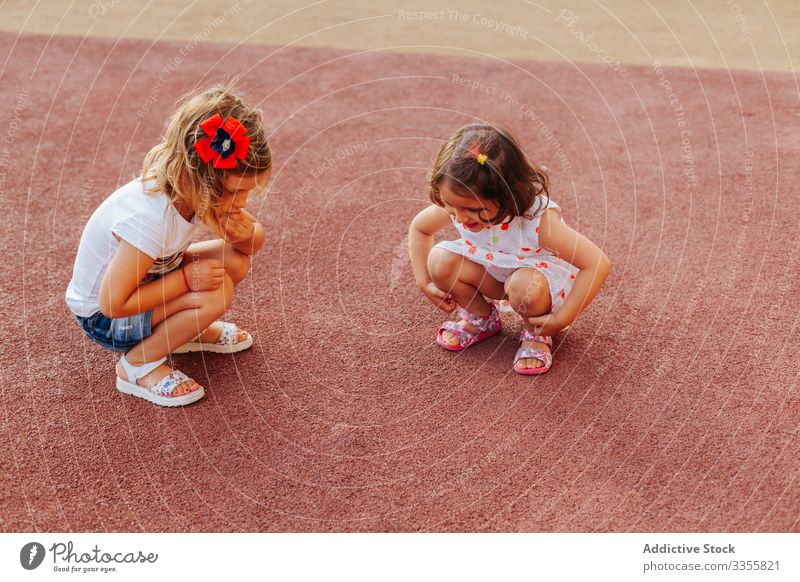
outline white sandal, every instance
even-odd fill
[[[234,323],[219,321],[222,327],[222,331],[217,341],[213,343],[206,343],[198,341],[190,341],[171,352],[177,354],[182,353],[202,351],[217,353],[236,353],[247,349],[253,345],[253,337],[246,331],[247,339],[240,341],[238,340],[237,327]]]
[[[170,396],[176,387],[182,383],[191,379],[180,371],[174,370],[151,387],[140,386],[135,381],[150,373],[166,361],[165,357],[157,361],[146,363],[140,366],[133,366],[123,355],[120,361],[128,379],[134,382],[127,381],[117,376],[116,385],[117,389],[123,393],[139,397],[161,406],[180,406],[192,403],[204,397],[204,390],[202,386],[192,392],[179,396]]]

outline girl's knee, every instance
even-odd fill
[[[530,314],[534,311],[542,312],[548,309],[550,303],[549,284],[546,277],[540,271],[533,269],[517,270],[506,282],[506,291],[512,308],[519,313]]]
[[[229,274],[234,284],[237,284],[243,280],[247,275],[249,271],[251,262],[250,256],[231,248],[231,254],[225,262],[226,273]]]
[[[434,248],[430,252],[428,258],[428,272],[434,282],[443,281],[449,284],[457,277],[459,271],[461,260],[461,256],[443,249]]]

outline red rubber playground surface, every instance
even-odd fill
[[[602,65],[494,60],[476,57],[202,44],[182,53],[183,43],[37,36],[0,34],[3,239],[0,468],[0,522],[4,531],[800,531],[798,309],[800,295],[798,86],[793,74],[628,66],[626,75]],[[233,356],[177,355],[176,365],[206,386],[206,399],[183,409],[162,409],[114,390],[113,356],[85,340],[62,299],[83,225],[100,200],[135,174],[180,94],[242,72],[241,90],[266,112],[276,165],[269,194],[249,205],[268,230],[268,242],[236,297],[230,318],[255,334],[253,350]],[[434,333],[444,317],[413,286],[405,239],[410,218],[427,203],[425,177],[439,143],[456,127],[476,118],[513,127],[533,159],[548,166],[566,221],[600,245],[615,263],[606,287],[570,330],[557,337],[554,368],[543,377],[521,377],[510,371],[520,322],[508,316],[504,333],[458,355],[436,347]]]

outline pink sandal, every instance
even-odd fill
[[[520,374],[527,375],[541,374],[547,372],[550,368],[552,364],[552,352],[543,348],[535,347],[520,347],[517,351],[514,361],[513,366],[514,371]],[[520,342],[525,341],[534,341],[547,344],[552,351],[553,341],[551,336],[547,336],[537,335],[533,332],[526,329],[523,329],[520,335]],[[533,358],[544,362],[544,365],[536,368],[520,368],[516,365],[518,361],[526,358]]]
[[[457,322],[451,321],[447,321],[440,327],[437,337],[437,343],[444,348],[451,351],[460,351],[474,344],[490,337],[499,332],[502,328],[502,321],[496,306],[492,302],[490,315],[484,316],[480,316],[467,311],[466,309],[459,308],[457,312],[461,318],[468,323],[478,328],[478,333],[473,333],[469,331],[462,325]],[[459,343],[455,345],[449,344],[442,336],[443,331],[448,331],[457,336]]]

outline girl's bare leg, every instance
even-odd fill
[[[216,239],[195,243],[189,246],[185,254],[182,266],[195,261],[210,259],[223,261],[226,272],[232,280],[234,286],[238,285],[249,273],[251,257],[237,250],[233,246],[221,239]],[[213,343],[218,340],[222,331],[222,327],[211,323],[197,338],[193,335],[191,339],[198,339],[203,342]],[[238,341],[245,341],[248,333],[239,329],[237,336]]]
[[[546,314],[551,311],[551,304],[549,284],[545,276],[538,269],[528,268],[522,268],[513,272],[511,276],[505,281],[505,290],[508,296],[511,307],[522,316],[525,329],[533,330],[533,326],[528,322],[527,318]],[[543,362],[535,358],[525,358],[520,360],[518,366],[522,368],[536,368],[542,366]],[[540,348],[550,351],[549,345],[540,342],[524,341],[521,347],[529,347]]]
[[[495,279],[480,265],[458,254],[439,248],[433,248],[430,253],[428,259],[428,270],[432,280],[440,289],[451,294],[457,304],[471,313],[484,316],[490,314],[491,306],[483,296],[501,300],[505,295],[504,285]],[[448,331],[444,331],[441,336],[449,345],[458,345],[458,337]],[[477,328],[461,319],[461,325],[472,333],[478,332]]]
[[[233,296],[233,280],[226,274],[222,285],[215,290],[187,293],[155,310],[151,318],[152,334],[126,353],[126,359],[135,366],[154,361],[166,356],[174,349],[182,345],[199,334],[223,314],[231,304]],[[152,386],[172,371],[170,367],[163,364],[137,382],[144,386]],[[198,389],[197,383],[192,380],[181,383],[174,391],[172,395],[179,396]],[[122,364],[117,363],[117,375],[127,380]]]

